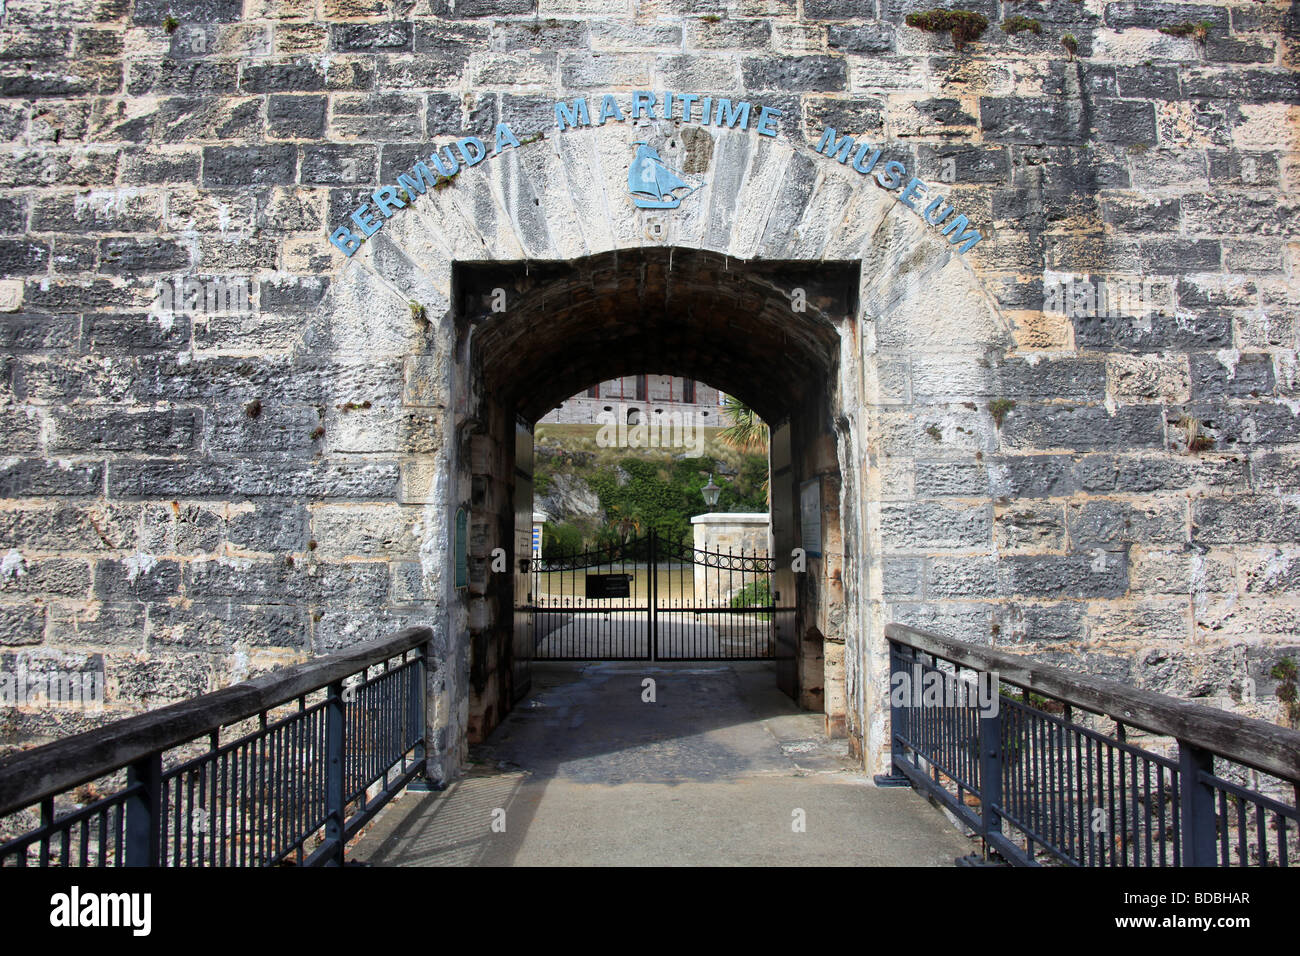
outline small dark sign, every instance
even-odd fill
[[[585,578],[585,595],[587,599],[625,598],[630,597],[630,583],[633,575],[627,574],[588,574]]]

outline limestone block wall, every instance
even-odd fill
[[[966,1],[991,27],[965,48],[904,23],[933,0],[439,0],[396,7],[373,0],[7,0],[0,31],[0,669],[103,672],[104,711],[0,700],[0,740],[27,744],[419,621],[438,630],[431,729],[439,772],[455,771],[468,733],[471,616],[490,613],[448,582],[449,527],[458,505],[508,515],[503,487],[474,482],[472,336],[457,327],[451,261],[568,259],[655,244],[709,250],[737,260],[857,261],[863,270],[856,319],[843,329],[839,379],[827,390],[824,452],[839,463],[838,549],[812,586],[842,588],[841,610],[816,627],[841,636],[846,730],[878,767],[885,738],[883,623],[898,620],[1024,650],[1147,686],[1282,720],[1269,671],[1281,656],[1300,654],[1300,409],[1297,378],[1297,12],[1291,2]],[[553,103],[611,92],[626,110],[635,89],[723,95],[780,110],[775,133],[666,121],[617,122],[556,134]],[[327,236],[420,157],[470,134],[490,142],[500,121],[528,140],[419,197],[348,258]],[[637,212],[625,192],[633,139],[647,135],[706,184],[673,215]],[[919,211],[878,180],[815,149],[827,125],[874,146],[929,186]],[[963,253],[920,217],[940,193],[962,210],[982,239]],[[1039,19],[1040,33],[1006,34],[998,25],[1010,13]],[[500,522],[482,521],[476,555],[504,545]],[[1195,20],[1210,23],[1204,40],[1161,32]]]

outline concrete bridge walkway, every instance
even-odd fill
[[[442,793],[406,793],[375,820],[350,853],[351,860],[377,865],[952,865],[954,858],[978,850],[977,844],[959,835],[940,812],[909,789],[875,789],[867,775],[853,769],[842,741],[826,741],[819,716],[801,712],[775,687],[772,665],[765,663],[664,664],[648,663],[544,663],[535,668],[532,691],[484,744],[472,750],[473,770]],[[643,702],[643,679],[655,680],[655,702]]]

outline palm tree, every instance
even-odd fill
[[[739,400],[726,394],[723,399],[723,408],[731,423],[720,431],[718,437],[727,445],[744,454],[766,452],[768,445],[768,428],[759,416],[750,408]]]

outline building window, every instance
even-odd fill
[[[647,376],[643,374],[636,376],[635,383],[635,400],[640,401],[646,400],[648,388]]]
[[[694,404],[696,401],[696,382],[691,379],[683,379],[683,396],[682,401],[687,404]]]

